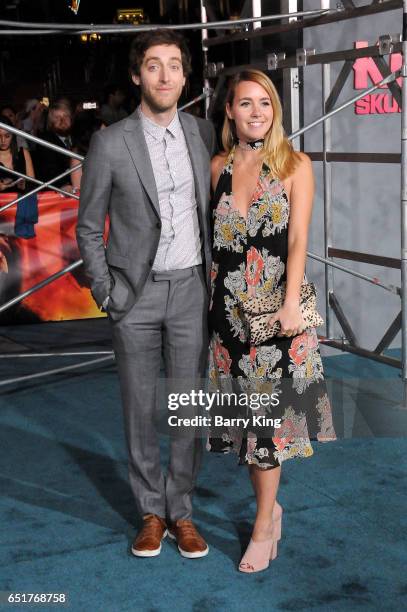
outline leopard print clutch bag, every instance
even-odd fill
[[[268,325],[269,318],[283,305],[285,291],[285,282],[279,287],[271,294],[266,296],[249,298],[241,303],[245,317],[249,324],[250,334],[250,343],[255,346],[264,343],[269,340],[280,331],[280,322],[276,321],[272,326]],[[323,319],[316,310],[316,290],[314,284],[305,282],[301,285],[300,296],[300,310],[304,320],[306,327],[318,327],[324,323]]]

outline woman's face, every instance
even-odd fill
[[[272,125],[274,113],[270,97],[264,88],[256,82],[250,81],[240,81],[236,87],[232,105],[227,104],[226,109],[227,116],[235,122],[236,132],[238,139],[249,142],[265,137]]]
[[[0,151],[6,151],[10,149],[12,138],[12,134],[4,129],[0,129]]]
[[[1,116],[7,117],[11,122],[14,125],[16,125],[16,118],[17,120],[16,113],[10,108],[6,107],[2,109]],[[1,118],[0,116],[0,120],[1,122]]]

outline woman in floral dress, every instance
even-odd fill
[[[323,370],[315,329],[305,329],[299,306],[300,287],[304,277],[308,228],[311,216],[314,188],[312,165],[308,155],[294,151],[283,130],[281,104],[275,86],[263,72],[250,70],[235,75],[229,87],[222,137],[225,152],[215,157],[212,162],[213,204],[213,240],[212,295],[209,320],[211,337],[209,374],[211,389],[240,400],[219,405],[212,411],[212,424],[208,440],[208,450],[215,452],[236,451],[240,464],[247,464],[257,501],[257,511],[251,540],[239,567],[240,571],[251,572],[265,569],[277,553],[277,541],[280,537],[282,509],[276,500],[282,461],[295,456],[308,457],[314,453],[309,438],[321,441],[335,440],[330,406],[323,378]],[[284,283],[286,288],[284,304],[268,323],[280,322],[280,333],[263,345],[251,346],[241,306],[245,299],[269,294]],[[246,405],[257,393],[278,394],[278,403]],[[225,424],[213,427],[216,415],[221,415]],[[258,423],[251,418],[254,414],[267,419]],[[242,393],[247,399],[240,404]],[[250,417],[245,424],[243,416]]]

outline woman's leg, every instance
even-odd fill
[[[270,538],[272,533],[273,527],[272,519],[274,506],[276,499],[281,473],[281,466],[272,469],[264,470],[253,464],[249,466],[249,472],[253,487],[255,492],[257,504],[257,509],[255,521],[253,529],[252,538],[255,541],[261,541]],[[278,503],[275,505],[279,507]]]
[[[256,572],[267,568],[270,561],[274,559],[277,555],[277,542],[281,536],[281,507],[276,503],[276,498],[281,472],[281,466],[267,470],[263,470],[254,465],[249,465],[249,472],[253,486],[256,495],[257,507],[256,517],[250,542],[242,559],[239,565],[239,570],[246,573]]]

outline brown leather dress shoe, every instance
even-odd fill
[[[173,524],[168,530],[169,538],[177,540],[178,548],[182,556],[188,558],[198,558],[208,555],[209,549],[205,541],[196,529],[192,521],[180,519]]]
[[[143,517],[144,525],[136,537],[132,545],[131,551],[133,555],[140,557],[151,557],[159,555],[161,551],[161,541],[166,537],[167,533],[166,523],[164,519],[154,514],[148,514]]]

